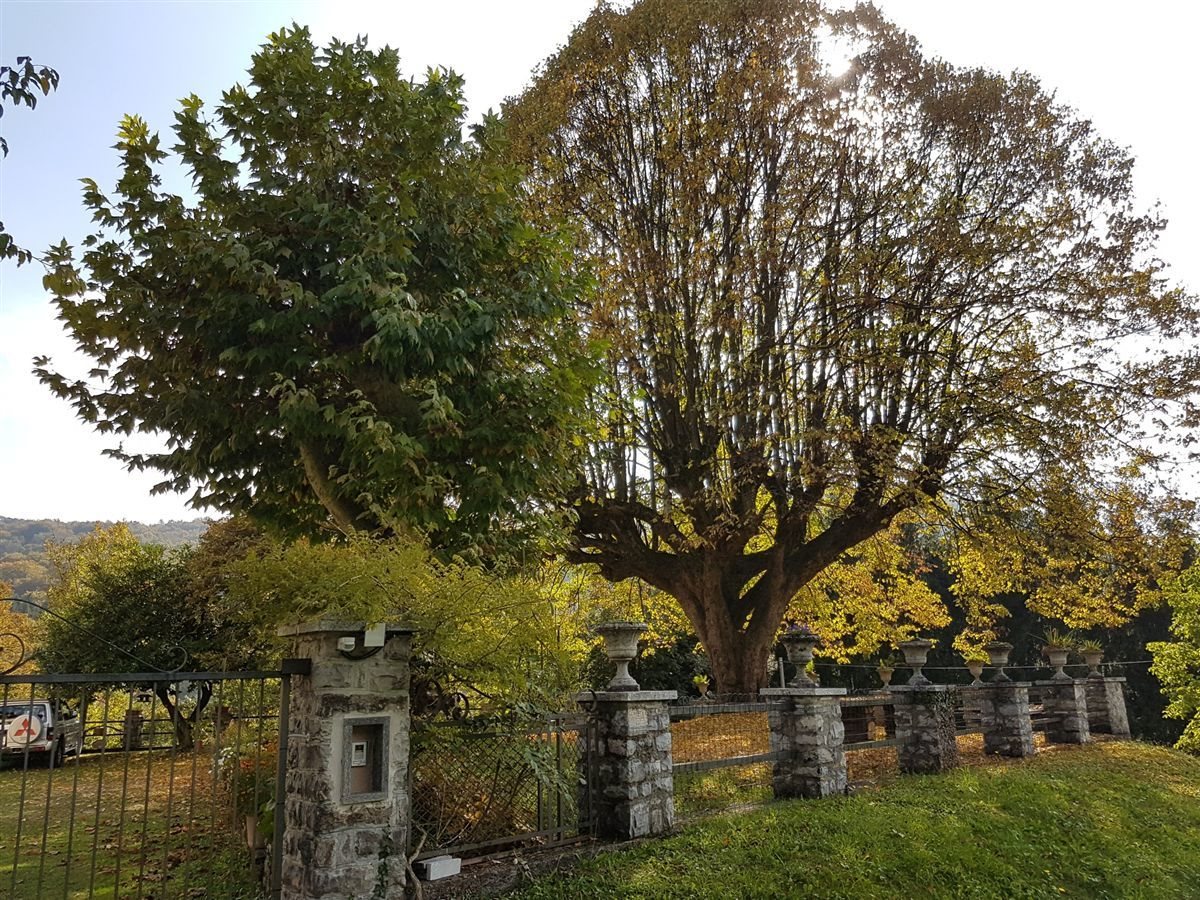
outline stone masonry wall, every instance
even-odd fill
[[[945,771],[957,766],[959,761],[955,730],[954,710],[951,689],[940,685],[894,687],[890,689],[894,698],[899,765],[901,771],[910,774],[929,774]]]
[[[1054,743],[1079,744],[1090,742],[1085,680],[1081,679],[1040,681],[1035,683],[1042,689],[1043,708],[1048,718],[1046,734],[1047,740]]]
[[[581,701],[589,705],[595,697],[591,779],[592,804],[597,837],[621,840],[665,833],[674,826],[674,809],[670,717],[666,702],[677,696],[675,691],[631,691],[581,695]]]
[[[1087,677],[1085,681],[1085,688],[1089,728],[1092,733],[1109,734],[1120,737],[1130,737],[1130,731],[1124,693],[1124,678]]]
[[[975,690],[980,703],[985,753],[1016,758],[1024,758],[1035,754],[1029,704],[1029,684],[1017,682],[1001,682],[988,684]]]
[[[294,678],[291,698],[284,823],[282,878],[284,900],[310,900],[370,896],[377,884],[382,860],[387,859],[387,896],[402,896],[406,876],[401,857],[406,852],[408,827],[409,685],[410,636],[406,633],[391,634],[381,652],[364,659],[345,659],[336,648],[337,637],[350,631],[321,630],[294,634],[296,656],[312,660],[312,676]],[[385,797],[372,801],[344,802],[343,748],[345,719],[361,717],[385,718],[388,730]]]
[[[845,689],[819,688],[777,688],[760,691],[760,695],[779,702],[772,704],[768,714],[770,733],[770,749],[783,755],[773,763],[773,787],[775,796],[781,798],[817,798],[843,794],[847,786],[847,771],[844,744],[845,733],[840,701]]]

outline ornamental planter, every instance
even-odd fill
[[[973,678],[970,686],[977,687],[983,685],[982,676],[984,666],[982,662],[978,660],[969,660],[965,666]]]
[[[1089,668],[1088,678],[1104,678],[1103,674],[1099,670],[1099,666],[1103,658],[1103,651],[1099,650],[1083,650],[1081,654]]]
[[[609,691],[636,691],[641,688],[628,672],[629,663],[637,656],[638,637],[649,628],[645,623],[623,622],[613,622],[597,626],[593,631],[604,639],[606,655],[616,664],[617,672],[606,688]]]
[[[932,682],[923,674],[922,669],[927,662],[928,651],[933,647],[932,641],[921,639],[915,639],[908,641],[900,642],[897,646],[904,655],[906,665],[914,671],[908,682],[909,686],[927,685]]]
[[[894,667],[886,666],[881,665],[876,668],[877,674],[880,679],[883,686],[887,688],[890,684],[894,673]]]
[[[1067,663],[1070,649],[1066,647],[1052,645],[1048,645],[1042,649],[1044,654],[1048,659],[1051,665],[1056,670],[1050,679],[1057,681],[1068,681],[1072,680],[1070,676],[1064,672],[1064,667]]]
[[[786,632],[779,638],[785,649],[789,660],[797,670],[795,676],[788,686],[801,688],[806,687],[816,687],[817,683],[807,672],[807,665],[813,660],[813,652],[820,641],[816,635],[799,632]]]
[[[1012,644],[1006,642],[996,641],[985,645],[983,649],[988,655],[990,664],[998,669],[992,679],[992,683],[1002,683],[1011,681],[1010,677],[1004,672],[1004,667],[1008,664],[1009,656],[1013,648]]]

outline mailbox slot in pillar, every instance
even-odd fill
[[[389,788],[386,777],[388,769],[389,717],[352,717],[345,719],[343,727],[342,768],[343,775],[341,797],[343,803],[353,803],[383,800],[388,797]]]

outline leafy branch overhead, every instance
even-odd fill
[[[35,65],[29,56],[19,56],[15,66],[0,66],[0,118],[4,115],[6,104],[17,107],[26,106],[33,110],[36,106],[40,95],[46,96],[59,85],[59,73],[49,66]],[[0,221],[0,259],[16,258],[18,266],[30,261],[34,258],[32,253],[16,245]],[[7,140],[0,135],[0,153],[7,158],[9,151]]]
[[[182,101],[169,150],[142,119],[128,115],[120,127],[121,177],[111,189],[85,179],[84,201],[99,225],[78,254],[65,243],[51,250],[47,286],[80,348],[95,363],[88,379],[74,379],[39,359],[38,376],[101,432],[159,431],[169,437],[165,453],[109,452],[132,467],[165,473],[159,490],[196,488],[192,502],[231,512],[248,511],[300,531],[326,526],[383,533],[416,524],[444,544],[488,546],[501,526],[524,523],[566,489],[565,462],[581,424],[576,412],[590,369],[569,313],[587,283],[569,268],[568,244],[553,225],[535,226],[527,218],[519,171],[501,157],[503,130],[491,115],[465,135],[461,77],[431,69],[422,81],[404,77],[395,50],[369,51],[364,39],[317,49],[304,28],[277,32],[253,59],[247,83],[227,90],[211,113],[195,95]],[[159,171],[172,155],[191,172],[196,201],[163,191]]]

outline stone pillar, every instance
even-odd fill
[[[1107,734],[1125,738],[1131,737],[1124,692],[1125,677],[1089,677],[1084,679],[1089,727],[1092,733]]]
[[[1046,734],[1047,740],[1054,743],[1079,744],[1090,742],[1085,679],[1058,679],[1035,682],[1042,690],[1043,708],[1048,718]]]
[[[978,698],[981,711],[985,753],[1016,758],[1032,757],[1035,752],[1029,701],[1029,683],[1013,682],[990,682],[981,688],[972,689]]]
[[[899,764],[900,770],[907,774],[931,774],[949,770],[957,766],[959,761],[956,734],[952,688],[947,685],[929,685],[897,686],[890,688],[894,701]]]
[[[840,699],[847,691],[840,688],[786,687],[760,690],[760,695],[776,702],[769,708],[770,750],[782,754],[773,763],[773,788],[776,798],[817,798],[844,794],[847,786],[847,771],[844,747],[844,729]]]
[[[673,777],[669,710],[666,703],[677,698],[677,691],[591,691],[578,696],[579,703],[592,712],[594,723],[591,733],[591,767],[589,789],[596,836],[606,839],[625,840],[668,832],[674,825]]]
[[[292,678],[281,867],[282,900],[332,900],[336,898],[372,896],[377,890],[387,897],[403,896],[410,806],[408,792],[409,725],[409,665],[412,632],[391,626],[383,629],[381,648],[363,647],[364,626],[324,621],[280,628],[280,635],[293,638],[295,656],[312,661],[310,676]],[[353,650],[339,649],[339,639],[357,638]],[[387,883],[377,885],[383,872]]]

